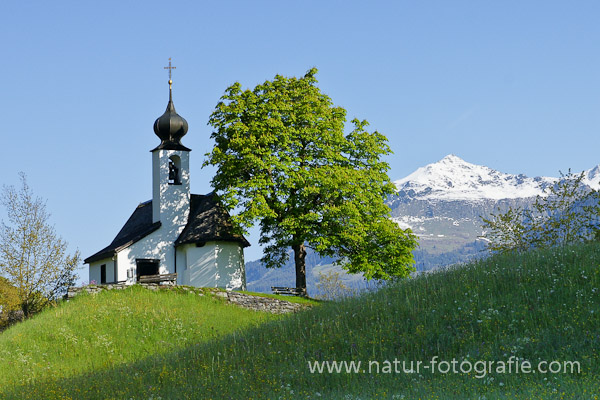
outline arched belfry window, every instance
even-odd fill
[[[169,158],[169,167],[168,165],[169,170],[168,183],[171,185],[181,185],[181,162],[179,156],[174,155]]]

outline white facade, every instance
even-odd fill
[[[153,250],[154,244],[159,243],[161,228],[147,237],[118,252],[114,258],[108,258],[90,263],[89,272],[89,281],[97,284],[121,282],[132,284],[136,282],[138,260],[159,260],[159,274],[168,274],[177,272],[177,284],[199,287],[216,287],[231,290],[245,290],[246,286],[243,247],[240,243],[232,242],[211,241],[200,247],[194,244],[188,244],[180,246],[175,250],[174,244],[159,247],[166,251]],[[105,269],[105,281],[101,279],[101,268]],[[173,263],[169,263],[167,257],[172,256]],[[168,268],[176,262],[176,268]]]
[[[233,242],[212,242],[207,242],[207,243],[201,247],[191,244],[181,246],[181,264],[184,267],[178,275],[181,280],[181,284],[200,287],[206,287],[206,282],[211,282],[213,287],[219,287],[229,289],[245,289],[245,273],[243,253],[243,249],[240,244]]]
[[[118,273],[113,259],[108,258],[97,262],[90,264],[89,273],[89,283],[94,282],[98,284],[109,282],[114,282],[120,280],[114,278]],[[102,276],[102,269],[104,269],[105,278],[103,283]]]

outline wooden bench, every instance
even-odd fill
[[[177,273],[172,273],[174,274],[168,274],[148,275],[140,276],[138,280],[139,283],[158,283],[167,282],[171,284],[176,284],[177,278]]]
[[[277,287],[273,286],[271,287],[273,294],[289,295],[300,296],[304,296],[306,292],[302,289],[301,288],[281,287]]]

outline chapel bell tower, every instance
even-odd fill
[[[169,100],[165,113],[154,122],[154,132],[161,140],[161,144],[152,150],[153,189],[152,210],[152,218],[153,224],[160,221],[163,227],[177,229],[184,227],[187,222],[190,204],[189,157],[190,149],[181,144],[181,139],[188,131],[187,121],[176,112],[172,99],[172,89],[171,70],[176,68],[171,66],[171,59],[169,59],[169,66],[164,68],[169,70]]]

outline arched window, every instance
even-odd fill
[[[174,185],[181,185],[181,162],[179,156],[174,155],[169,158],[169,164],[168,166],[169,170],[168,183]]]

